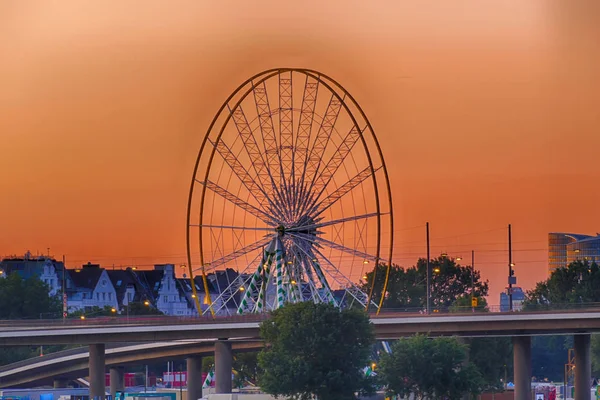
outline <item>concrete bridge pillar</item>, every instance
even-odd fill
[[[68,380],[67,378],[55,378],[53,381],[53,386],[55,389],[62,388],[67,388]]]
[[[125,387],[124,382],[124,367],[112,367],[109,369],[110,377],[110,393],[113,400],[114,400],[117,392],[124,392]]]
[[[90,384],[89,391],[89,396],[90,400],[96,398],[105,399],[105,344],[91,344],[89,347],[89,380]]]
[[[531,400],[531,375],[532,371],[531,360],[531,336],[516,336],[512,338],[513,344],[514,379],[513,381],[515,386],[514,393],[514,400]]]
[[[187,365],[187,400],[199,400],[202,396],[202,387],[203,383],[202,378],[202,360],[201,356],[191,356],[186,359]]]
[[[224,340],[219,340],[215,342],[215,393],[221,394],[222,393],[232,393],[232,365],[233,359],[231,342]]]
[[[574,335],[575,379],[575,400],[591,400],[591,338],[590,334],[583,334],[581,335]]]

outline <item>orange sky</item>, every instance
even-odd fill
[[[410,266],[423,250],[424,229],[404,229],[432,223],[432,252],[465,257],[474,248],[477,266],[491,282],[493,305],[506,280],[506,224],[513,223],[516,270],[521,285],[527,288],[545,277],[548,231],[569,231],[593,234],[600,230],[600,170],[597,157],[600,138],[600,3],[596,1],[440,1],[341,2],[197,2],[124,1],[118,3],[2,1],[0,9],[0,254],[23,254],[26,250],[64,254],[72,263],[93,260],[106,266],[123,263],[184,262],[186,195],[197,152],[205,130],[221,102],[242,80],[264,69],[281,66],[306,67],[322,71],[342,83],[365,108],[383,147],[392,181],[397,229],[396,263]]]

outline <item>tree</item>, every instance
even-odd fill
[[[512,347],[510,338],[498,337],[480,337],[464,339],[469,345],[469,359],[475,366],[482,376],[482,390],[494,392],[502,390],[504,376],[510,373],[512,377]],[[463,312],[472,310],[471,296],[461,296],[454,302],[450,308],[450,312]],[[478,304],[474,311],[481,312],[489,312],[486,299],[482,297],[478,299]]]
[[[0,280],[0,308],[0,319],[22,319],[57,318],[62,317],[60,299],[56,296],[49,296],[49,288],[46,284],[35,277],[24,279],[17,273],[13,273],[7,277]]]
[[[336,400],[355,399],[355,393],[370,389],[368,380],[362,370],[369,362],[371,347],[374,341],[373,329],[366,312],[356,309],[340,310],[330,304],[315,304],[311,302],[303,302],[295,304],[289,304],[272,312],[272,318],[263,322],[260,327],[260,334],[267,345],[258,356],[258,365],[262,371],[259,376],[259,384],[264,391],[275,396],[285,396],[300,400],[308,400],[315,396],[320,400]]]
[[[0,319],[22,319],[57,318],[62,316],[60,300],[55,296],[49,296],[49,288],[45,283],[34,277],[23,279],[18,273],[14,273],[0,280]],[[20,347],[4,347],[0,348],[0,365],[8,364],[39,355],[39,351],[29,346],[24,346]]]
[[[259,374],[258,361],[258,352],[248,352],[246,353],[237,353],[234,358],[233,363],[233,368],[235,376],[234,379],[234,387],[243,387],[248,382],[256,383]]]
[[[527,291],[524,303],[524,309],[529,310],[552,308],[567,308],[572,307],[576,304],[594,303],[600,301],[600,267],[595,263],[590,263],[587,261],[576,261],[563,268],[556,268],[546,281],[538,282],[533,290]]]
[[[466,294],[473,294],[478,297],[488,296],[488,281],[482,281],[480,272],[468,266],[462,266],[451,258],[442,256],[430,261],[431,274],[431,290],[432,306],[445,309],[452,305],[458,298]],[[427,303],[426,292],[427,270],[427,259],[419,259],[416,266],[404,268],[394,264],[390,269],[389,280],[383,307],[390,309],[404,309],[409,312],[425,308]],[[372,299],[379,304],[385,280],[387,265],[379,264],[370,272],[366,274],[367,278],[361,288],[368,293],[375,282]]]
[[[129,315],[140,315],[138,316],[147,315],[163,315],[163,313],[159,310],[153,306],[149,305],[145,305],[144,303],[138,302],[133,302],[124,307],[129,307]]]
[[[466,361],[468,346],[461,343],[455,338],[429,338],[423,335],[417,335],[410,338],[398,340],[391,346],[392,350],[391,354],[383,354],[380,360],[378,371],[381,381],[386,385],[388,394],[406,397],[412,394],[418,399],[429,398],[437,398],[458,399],[467,393],[478,394],[483,383],[481,376],[474,364]]]
[[[586,261],[575,261],[567,266],[554,270],[548,279],[537,283],[533,290],[527,291],[523,306],[524,311],[579,307],[588,303],[600,302],[600,269],[597,264]],[[572,347],[572,337],[566,336],[544,336],[532,338],[532,374],[539,379],[547,378],[551,380],[562,380],[564,373],[564,365],[568,360],[568,349]],[[600,348],[594,347],[598,350],[592,350],[592,359],[600,359]]]

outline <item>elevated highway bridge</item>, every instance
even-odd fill
[[[29,345],[74,344],[88,345],[88,352],[36,367],[38,372],[28,373],[32,380],[48,378],[57,374],[81,374],[87,363],[90,379],[90,396],[104,394],[104,373],[107,366],[177,355],[187,355],[188,374],[201,376],[201,354],[215,353],[216,392],[226,393],[231,391],[231,367],[233,351],[260,348],[259,327],[261,322],[267,319],[267,315],[249,315],[236,317],[218,318],[190,318],[154,317],[129,319],[113,317],[80,321],[0,321],[0,345]],[[371,317],[377,340],[392,340],[420,333],[432,336],[459,336],[466,337],[489,336],[512,336],[514,353],[515,399],[528,400],[531,374],[531,335],[574,335],[576,384],[586,386],[591,379],[590,333],[600,332],[600,309],[581,310],[565,311],[498,313],[469,313],[424,315],[400,313],[386,313]],[[120,343],[137,343],[129,349],[121,351],[110,346]],[[16,377],[6,381],[17,385],[29,378],[24,377],[20,382]],[[588,400],[583,390],[575,400]],[[10,373],[0,372],[0,377],[8,380]],[[189,389],[201,393],[201,387]],[[185,344],[180,341],[192,341]]]

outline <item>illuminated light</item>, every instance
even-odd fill
[[[111,312],[114,313],[116,313],[117,310],[115,308],[111,308]]]
[[[75,272],[77,272],[77,273],[81,272],[81,269],[76,269]]]
[[[317,262],[318,260],[315,258],[312,259],[313,262]]]
[[[287,264],[291,264],[289,265],[293,264],[293,261],[288,261]]]
[[[196,295],[194,294],[193,293],[191,297],[193,298],[196,298]]]
[[[186,268],[186,266],[187,265],[183,264],[179,266],[182,268]]]
[[[85,320],[85,316],[83,315],[81,315],[80,318],[81,320]]]
[[[363,264],[369,264],[369,261],[365,259],[363,262]]]
[[[456,260],[456,261],[460,261],[463,259],[461,257],[457,257]]]
[[[441,257],[447,257],[448,256],[447,253],[441,253]]]
[[[372,366],[373,371],[376,367],[378,365],[376,363],[372,363],[371,368]]]
[[[510,263],[510,266],[513,267],[515,266],[515,263]]]
[[[295,280],[291,280],[291,284],[294,285],[296,284],[296,281]]]
[[[137,270],[137,267],[134,266],[133,268],[132,266],[132,270]]]
[[[0,275],[1,275],[5,272],[3,270],[0,270]]]
[[[242,293],[245,289],[242,285],[239,289],[239,291],[242,291]]]
[[[365,280],[369,279],[367,278],[369,277],[365,274],[362,278]]]
[[[145,306],[149,306],[150,302],[147,300],[145,300],[144,303]]]
[[[436,273],[440,273],[441,270],[439,270],[441,269],[437,267],[433,269],[433,272]]]
[[[579,253],[580,251],[580,249],[575,249],[574,251],[575,253]]]

